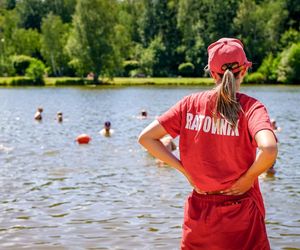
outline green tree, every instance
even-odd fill
[[[264,58],[262,63],[258,69],[257,72],[262,74],[265,77],[263,78],[269,82],[276,82],[278,77],[278,67],[281,57],[281,56],[279,53],[277,57],[274,57],[273,54],[270,53],[267,57]]]
[[[292,46],[283,51],[281,55],[281,59],[278,68],[278,81],[285,83],[290,83],[299,84],[300,82],[300,43],[296,43],[298,44],[292,44]]]
[[[68,57],[64,51],[64,47],[67,41],[69,32],[69,24],[64,24],[59,16],[54,15],[51,13],[45,18],[43,18],[41,32],[42,30],[41,41],[41,52],[43,57],[51,68],[52,73],[56,76],[62,75],[65,73],[64,70],[68,62]]]
[[[289,47],[294,43],[298,43],[296,42],[300,41],[300,32],[294,29],[290,28],[291,29],[286,30],[282,35],[280,39],[280,44],[283,49]]]
[[[26,70],[26,76],[27,76],[33,80],[35,84],[40,84],[44,83],[45,66],[43,62],[37,59],[33,59],[30,64],[28,68]]]
[[[72,16],[74,13],[75,12],[76,0],[44,0],[44,1],[46,8],[47,13],[53,12],[52,13],[55,15],[60,16],[61,20],[65,23],[70,23],[72,20]]]
[[[292,28],[298,30],[299,32],[300,26],[300,7],[299,0],[285,0],[285,4],[288,11],[288,17],[286,20],[286,29],[288,28]]]
[[[10,10],[15,8],[16,4],[16,0],[1,0],[0,3],[0,8],[4,8]]]
[[[98,82],[98,75],[112,75],[121,66],[120,49],[121,45],[117,39],[116,31],[117,23],[117,5],[115,0],[78,0],[75,13],[73,20],[73,29],[67,45],[67,49],[72,59],[72,64],[76,66],[78,72],[81,74],[91,71],[94,73],[94,82]]]
[[[40,27],[42,19],[47,13],[47,7],[45,1],[37,0],[20,0],[19,2],[18,0],[16,7],[20,20],[21,26],[26,29],[31,28],[40,30]]]
[[[18,28],[20,29],[16,29],[13,31],[13,35],[11,39],[11,45],[13,46],[14,54],[25,55],[35,57],[39,57],[40,55],[40,34],[37,30],[33,29],[28,29]]]
[[[263,59],[267,54],[277,52],[279,45],[280,37],[283,31],[285,20],[287,16],[287,11],[282,0],[271,1],[267,0],[260,3],[261,4],[256,4],[254,0],[243,0],[240,4],[234,23],[235,30],[239,38],[241,38],[245,44],[245,47],[250,60],[254,61],[254,69],[256,69],[261,63]]]
[[[147,52],[149,58],[151,48],[148,47],[158,43],[158,39],[164,49],[160,50],[156,50],[155,55],[156,53],[152,74],[155,76],[162,76],[175,75],[177,72],[178,66],[180,62],[180,56],[177,50],[181,40],[180,33],[177,27],[177,18],[178,0],[166,0],[160,1],[142,0],[142,7],[140,11],[141,13],[138,22],[138,30],[141,43],[146,50],[140,50],[140,52]]]

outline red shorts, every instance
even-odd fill
[[[185,206],[183,229],[183,235],[181,245],[181,250],[270,250],[270,246],[268,240],[263,216],[256,204],[253,198],[246,194],[239,196],[213,195],[200,195],[194,191],[187,199]]]

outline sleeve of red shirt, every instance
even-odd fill
[[[248,129],[252,139],[253,137],[253,144],[257,146],[254,138],[255,138],[256,133],[260,131],[261,130],[269,130],[273,132],[274,133],[271,124],[269,116],[267,111],[264,105],[258,101],[256,101],[252,106],[249,111],[247,115],[248,117]],[[275,135],[275,133],[274,135],[277,141],[277,139]]]
[[[180,134],[181,123],[182,113],[182,106],[185,100],[185,98],[184,98],[177,103],[164,113],[160,116],[157,118],[158,122],[162,125],[169,135],[170,135],[174,138]]]

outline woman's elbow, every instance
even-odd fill
[[[138,143],[143,146],[145,146],[145,144],[147,140],[147,138],[144,133],[141,133],[138,137]]]
[[[271,145],[260,148],[262,152],[263,151],[269,158],[273,158],[275,160],[277,158],[278,150],[277,144],[273,145]]]

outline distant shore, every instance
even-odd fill
[[[213,78],[204,78],[199,77],[195,78],[189,77],[143,77],[142,78],[136,77],[116,77],[111,79],[107,78],[99,79],[99,84],[97,85],[90,79],[86,78],[74,77],[45,77],[43,83],[35,82],[31,78],[20,76],[15,77],[0,77],[0,87],[28,86],[44,86],[48,87],[63,86],[124,86],[145,86],[149,85],[162,86],[185,86],[210,86],[214,85]],[[244,85],[271,85],[282,86],[287,84],[278,83],[256,83],[248,82],[246,78],[244,81]],[[299,86],[300,84],[288,84],[290,86]]]
[[[202,85],[206,86],[213,85],[213,80],[210,78],[185,78],[181,77],[167,78],[147,78],[149,77],[141,78],[120,77],[116,77],[112,79],[106,78],[102,79],[99,85],[117,86],[121,86],[152,85]],[[48,77],[44,78],[44,83],[34,83],[31,79],[24,77],[0,77],[0,86],[63,86],[94,85],[93,81],[87,78],[71,77]]]

